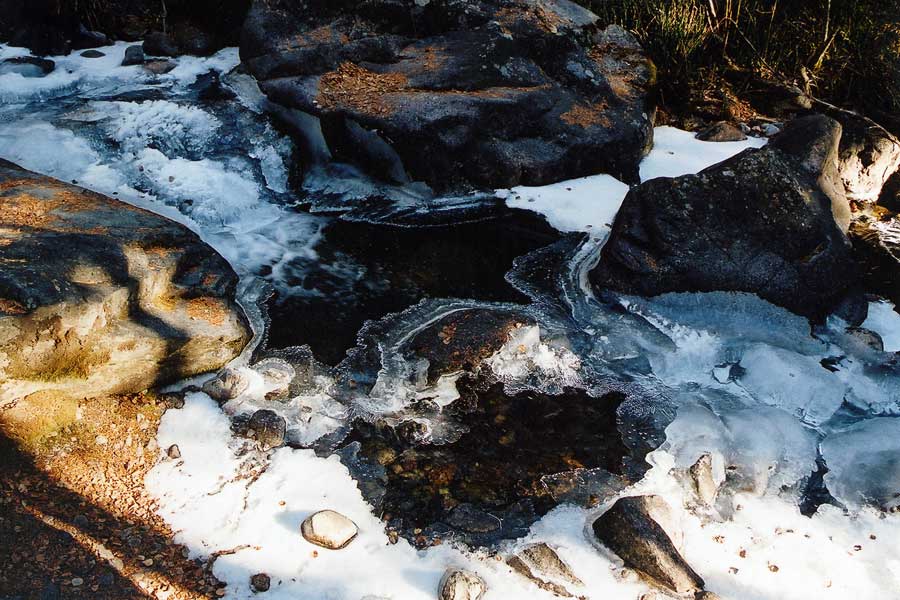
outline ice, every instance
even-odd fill
[[[715,469],[728,468],[733,487],[760,495],[768,492],[776,494],[784,488],[790,488],[815,471],[817,437],[814,431],[805,427],[789,414],[779,409],[763,407],[715,411],[702,405],[687,405],[679,409],[676,419],[666,428],[666,444],[662,447],[673,456],[677,467],[683,469],[691,467],[704,452],[712,455]]]
[[[896,509],[900,504],[900,418],[881,417],[862,421],[830,435],[822,443],[822,454],[830,471],[824,476],[828,489],[837,499],[849,507],[856,508],[868,504],[887,509]]]
[[[749,148],[760,148],[768,142],[763,138],[749,138],[745,141],[729,142],[709,142],[696,139],[694,133],[667,126],[654,128],[654,144],[652,150],[642,161],[640,167],[640,177],[642,182],[659,177],[677,177],[682,175],[696,173],[708,167],[723,161]]]
[[[746,372],[739,377],[739,384],[755,398],[765,403],[785,409],[807,423],[818,426],[827,421],[843,403],[846,388],[840,377],[822,366],[817,358],[802,355],[788,350],[760,345],[754,345],[745,352],[740,361],[740,365]]]
[[[559,231],[605,231],[613,221],[629,188],[626,184],[608,175],[596,175],[539,187],[520,186],[507,190],[497,190],[497,196],[505,200],[509,207],[534,211],[545,216],[550,224]]]
[[[554,381],[553,388],[578,385],[580,379],[578,373],[580,361],[573,353],[564,347],[552,346],[542,340],[540,326],[522,326],[511,332],[508,341],[487,362],[494,374],[504,381],[513,381],[535,376],[539,377],[545,382]]]
[[[107,133],[111,139],[119,143],[125,152],[138,152],[151,146],[170,157],[195,155],[205,149],[215,137],[221,124],[217,118],[198,107],[180,105],[174,102],[163,100],[136,103],[128,102],[95,102],[89,106],[108,113],[111,117],[106,124]]]
[[[894,305],[887,301],[869,302],[868,316],[862,327],[874,331],[880,335],[884,344],[884,350],[887,352],[900,352],[900,314],[898,314]]]

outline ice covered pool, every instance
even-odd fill
[[[189,393],[184,408],[166,413],[158,435],[161,448],[178,443],[183,461],[161,461],[145,482],[159,501],[160,512],[196,557],[240,548],[215,560],[215,575],[228,584],[227,598],[252,598],[248,576],[263,570],[273,578],[268,597],[349,600],[434,598],[439,578],[448,566],[468,567],[488,581],[487,600],[553,597],[516,574],[497,558],[536,540],[550,543],[584,583],[577,594],[592,599],[635,599],[650,590],[590,539],[589,523],[616,495],[591,508],[563,502],[530,525],[523,537],[502,541],[488,550],[447,543],[421,550],[402,537],[392,544],[356,470],[321,443],[345,432],[351,417],[405,413],[425,394],[451,405],[460,393],[451,377],[432,384],[415,376],[422,369],[398,349],[426,324],[455,311],[480,307],[507,310],[511,302],[535,324],[488,360],[492,373],[508,391],[556,394],[569,385],[595,393],[598,380],[624,377],[658,391],[658,403],[620,410],[624,428],[654,441],[644,476],[616,494],[655,493],[677,508],[683,554],[712,590],[727,599],[900,598],[900,519],[894,511],[900,486],[900,379],[895,352],[900,348],[900,318],[888,303],[872,303],[865,327],[882,335],[884,352],[862,344],[836,320],[813,331],[806,321],[750,296],[737,294],[671,294],[651,300],[627,297],[598,300],[584,283],[628,186],[603,175],[542,187],[497,192],[509,207],[541,215],[556,232],[518,212],[493,222],[512,264],[506,275],[493,273],[497,292],[478,297],[462,284],[443,290],[448,297],[415,302],[426,287],[382,304],[392,316],[373,313],[352,354],[335,369],[317,363],[309,382],[279,405],[265,399],[265,386],[258,380],[223,410],[202,393]],[[261,277],[282,296],[303,297],[305,310],[324,310],[346,298],[370,298],[403,278],[382,276],[384,269],[394,269],[440,235],[424,227],[467,212],[487,199],[421,199],[414,190],[378,191],[391,202],[390,210],[366,202],[373,185],[341,165],[320,172],[296,192],[290,168],[295,147],[265,116],[263,100],[237,67],[237,51],[230,48],[206,59],[183,58],[164,76],[120,65],[125,44],[104,48],[105,58],[56,57],[57,70],[42,79],[0,74],[0,158],[115,196],[186,223],[226,257],[246,281]],[[763,141],[729,144],[699,143],[687,132],[658,128],[655,148],[641,166],[642,179],[694,172]],[[246,451],[246,441],[232,433],[231,419],[263,406],[277,408],[287,419],[293,444],[269,455]],[[403,213],[413,233],[370,261],[346,244],[341,216],[355,211],[381,232],[379,219]],[[316,553],[296,532],[304,517],[325,507],[350,516],[360,528],[359,539],[342,551]],[[709,452],[725,491],[713,510],[694,511],[676,473]],[[442,254],[485,234],[480,225],[438,245]],[[366,383],[349,395],[345,383],[350,372]],[[23,54],[21,50],[0,46],[0,59]],[[442,431],[436,415],[426,415],[434,433]]]

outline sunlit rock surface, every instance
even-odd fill
[[[244,316],[233,300],[237,278],[226,261],[185,227],[154,214],[65,183],[32,173],[0,160],[0,393],[0,404],[40,391],[66,397],[134,392],[220,367],[238,354],[250,337]]]

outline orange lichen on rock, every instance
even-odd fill
[[[569,110],[560,115],[560,119],[567,124],[584,128],[596,126],[607,127],[611,127],[612,123],[606,113],[608,106],[604,103],[600,103],[589,106],[581,103],[576,103]]]
[[[346,44],[350,41],[346,34],[337,30],[331,25],[325,25],[320,27],[289,37],[279,44],[279,49],[287,51],[299,48],[303,48],[320,44],[334,43],[339,44]]]
[[[0,313],[3,313],[11,315],[21,315],[27,313],[27,309],[23,305],[16,301],[3,298],[0,298]]]
[[[397,73],[377,73],[345,61],[334,71],[324,74],[320,80],[317,101],[323,109],[333,109],[342,108],[360,111],[370,115],[388,115],[394,111],[392,103],[384,97],[390,94],[403,91],[408,88],[408,81],[405,75]]]
[[[47,180],[12,180],[0,183],[0,225],[17,229],[21,227],[36,229],[57,229],[72,232],[95,233],[105,233],[105,228],[84,228],[63,227],[61,212],[78,212],[102,209],[104,204],[89,192],[83,192],[60,183]],[[130,209],[129,205],[122,204],[123,208]]]
[[[187,306],[187,313],[193,319],[198,319],[203,320],[215,326],[219,326],[223,324],[228,312],[226,308],[221,300],[209,297],[198,297],[189,300]]]

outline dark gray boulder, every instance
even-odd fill
[[[130,66],[143,64],[145,61],[145,54],[142,45],[132,45],[127,48],[124,54],[122,66]]]
[[[653,517],[658,505],[664,501],[657,496],[624,497],[616,501],[611,508],[594,521],[592,528],[595,535],[600,542],[623,560],[626,566],[633,569],[652,582],[678,594],[696,593],[704,588],[704,581],[685,561],[664,529]]]
[[[241,45],[241,59],[273,102],[320,117],[323,134],[335,156],[367,166],[375,175],[394,182],[423,181],[439,191],[541,184],[605,171],[630,182],[637,179],[637,164],[652,140],[654,68],[632,36],[617,26],[598,32],[596,15],[567,0],[478,0],[466,3],[453,1],[371,0],[362,4],[316,0],[301,3],[288,0],[255,1],[247,17]]]
[[[589,274],[594,286],[643,295],[680,291],[738,291],[754,293],[771,302],[808,317],[819,318],[830,312],[856,283],[857,275],[846,231],[851,218],[837,167],[837,150],[841,127],[836,121],[817,115],[794,120],[764,148],[746,151],[695,175],[651,180],[633,188],[625,198],[597,267]]]

